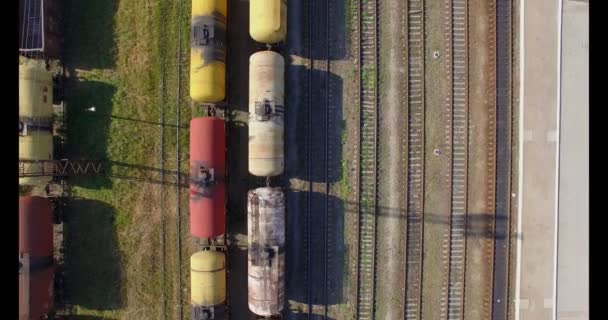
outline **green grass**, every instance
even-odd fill
[[[343,199],[347,199],[349,194],[351,193],[352,189],[350,186],[349,178],[348,173],[348,167],[349,167],[347,159],[342,159],[341,162],[340,172],[340,176],[338,184],[340,196]]]
[[[32,190],[33,186],[25,185],[21,185],[20,183],[19,188],[19,196],[25,196],[29,195]]]
[[[362,71],[361,78],[362,84],[363,82],[363,87],[368,88],[372,88],[375,86],[376,82],[376,71],[374,67],[372,67],[364,66]]]
[[[347,158],[343,157],[340,166],[339,170],[338,188],[339,194],[341,199],[348,199],[349,194],[353,191],[349,181],[349,163]],[[344,150],[347,139],[346,122],[345,120],[342,120],[341,131],[341,138],[342,150]]]
[[[161,72],[161,4],[140,0],[107,1],[99,0],[83,1],[69,0],[64,6],[66,64],[72,77],[66,91],[67,152],[70,158],[103,159],[109,162],[159,168],[159,115]],[[120,318],[141,319],[158,317],[160,313],[161,286],[160,261],[159,185],[110,177],[117,174],[150,179],[155,173],[115,165],[106,167],[106,177],[72,179],[74,197],[88,201],[84,207],[77,202],[69,208],[69,216],[78,217],[69,222],[71,241],[66,241],[66,257],[70,262],[67,270],[71,277],[69,299],[74,303],[72,314],[116,319]],[[177,105],[177,75],[178,25],[182,25],[181,36],[180,118],[183,125],[187,125],[191,115],[188,94],[189,21],[190,2],[183,1],[182,18],[178,20],[178,3],[168,1],[165,16],[166,21],[165,68],[165,124],[175,125]],[[168,318],[177,318],[175,304],[177,255],[175,248],[178,231],[175,227],[175,186],[166,187],[167,235],[167,262]],[[165,170],[176,170],[176,130],[173,126],[165,128]],[[181,172],[187,171],[188,131],[182,128],[179,138]],[[187,205],[187,192],[181,191],[181,207]],[[182,284],[187,281],[185,261],[182,266]],[[187,215],[178,234],[187,232]],[[92,106],[97,108],[93,114],[84,110]],[[85,259],[98,256],[94,264]],[[189,254],[183,253],[182,260],[187,261]],[[100,228],[87,227],[98,223]],[[102,280],[109,279],[110,286]]]
[[[345,14],[346,30],[350,30],[352,27],[353,20],[356,14],[357,6],[357,0],[346,0],[344,6],[345,4]]]

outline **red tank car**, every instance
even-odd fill
[[[19,197],[19,316],[19,320],[42,319],[52,311],[53,307],[53,240],[52,207],[50,201],[45,198],[35,196],[33,197]]]
[[[213,117],[199,117],[191,119],[190,125],[190,228],[192,237],[205,238],[213,238],[225,234],[225,211],[226,187],[225,180],[226,172],[225,149],[226,141],[224,120]]]

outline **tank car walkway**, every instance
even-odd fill
[[[587,163],[588,137],[585,119],[588,111],[585,50],[586,30],[581,28],[587,23],[584,17],[578,17],[572,20],[571,9],[584,4],[570,0],[540,0],[536,1],[523,1],[523,9],[520,13],[523,18],[521,64],[522,82],[521,110],[523,127],[520,133],[520,173],[519,238],[517,252],[518,263],[515,278],[516,302],[515,319],[587,319],[587,281],[588,267],[587,232],[588,222],[587,188]],[[561,27],[563,18],[563,33]]]

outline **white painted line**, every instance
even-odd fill
[[[525,42],[524,23],[525,18],[524,13],[524,1],[518,1],[519,9],[519,54],[520,58],[519,69],[520,86],[519,95],[519,136],[518,183],[518,212],[517,231],[516,270],[515,297],[515,320],[520,320],[520,296],[521,274],[521,254],[522,232],[522,221],[523,183],[523,162],[524,114],[524,95],[525,87],[524,83],[525,63],[524,47]],[[525,300],[527,309],[528,300]]]
[[[546,132],[546,141],[551,142],[556,142],[558,139],[558,134],[557,130],[551,130]]]
[[[533,141],[533,131],[531,130],[524,130],[524,141],[528,142]],[[523,124],[522,125],[523,127]]]
[[[558,243],[559,221],[559,182],[560,154],[561,114],[561,75],[562,67],[561,63],[562,49],[562,28],[563,0],[558,0],[558,6],[557,15],[558,20],[557,31],[558,40],[557,51],[557,114],[556,129],[557,133],[556,150],[555,189],[555,197],[554,244],[554,254],[553,265],[554,269],[553,290],[553,299],[552,303],[553,311],[553,320],[557,320],[557,300],[558,256]]]

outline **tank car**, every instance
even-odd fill
[[[224,252],[207,250],[197,252],[191,256],[191,294],[192,320],[197,320],[226,319],[226,260]]]
[[[53,262],[53,238],[52,215],[52,204],[45,198],[34,196],[19,197],[19,320],[43,319],[52,312],[54,299],[53,292],[53,279],[54,275]]]
[[[226,68],[226,34],[227,12],[227,0],[192,0],[191,32],[190,96],[195,102],[206,103],[216,103],[224,100],[225,96]]]
[[[250,35],[255,41],[266,44],[273,44],[283,42],[285,39],[287,31],[287,0],[250,0]]]
[[[19,65],[19,160],[52,160],[53,156],[53,134],[52,130],[53,112],[52,101],[53,103],[53,83],[52,74],[40,63],[33,61],[29,61]],[[32,185],[45,184],[51,180],[47,177],[23,177],[19,179],[19,183],[25,185]],[[39,170],[33,167],[32,169]]]
[[[283,308],[285,296],[285,253],[284,249],[285,243],[285,200],[283,192],[278,188],[259,188],[248,192],[248,299],[249,309],[257,315],[267,317],[280,314]]]
[[[225,233],[225,207],[226,191],[225,178],[226,174],[225,151],[226,140],[225,133],[225,121],[215,117],[197,117],[190,120],[190,224],[191,236],[199,238],[215,238]]]
[[[249,83],[249,147],[248,164],[250,173],[257,176],[268,177],[283,174],[284,168],[284,60],[281,55],[272,51],[261,51],[253,54],[250,58]]]

